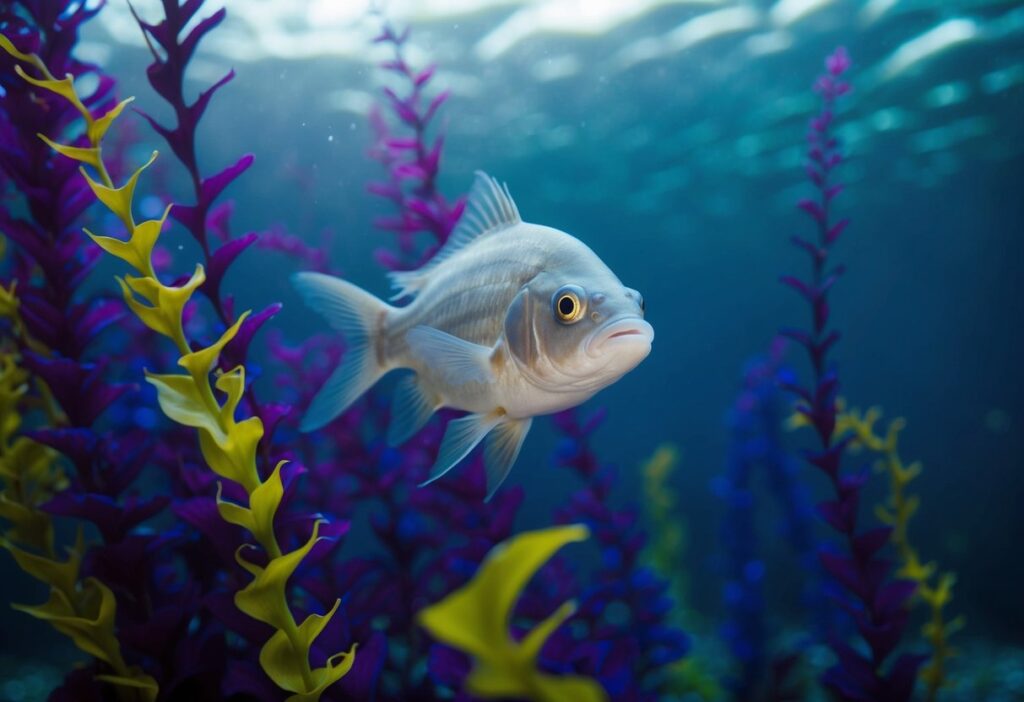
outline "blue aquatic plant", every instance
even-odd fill
[[[792,243],[809,257],[812,266],[809,277],[784,276],[781,281],[805,299],[811,311],[810,329],[787,329],[783,333],[805,350],[811,366],[811,378],[803,384],[795,381],[785,384],[798,398],[796,410],[814,430],[819,448],[805,452],[806,461],[827,477],[834,496],[818,504],[818,512],[840,539],[819,551],[822,566],[844,591],[836,601],[852,619],[865,647],[855,647],[834,632],[829,641],[837,659],[822,681],[839,699],[855,701],[904,702],[911,697],[922,657],[906,653],[895,655],[908,621],[907,601],[916,588],[914,582],[891,578],[892,561],[880,553],[892,534],[889,526],[861,530],[858,526],[860,495],[869,475],[865,469],[852,472],[842,470],[843,455],[852,437],[836,435],[838,372],[828,353],[839,339],[839,333],[830,327],[829,293],[845,270],[829,261],[832,251],[850,220],[834,218],[835,199],[843,190],[835,171],[844,159],[841,145],[834,131],[836,102],[851,89],[844,76],[851,63],[846,50],[840,47],[826,59],[826,71],[813,85],[822,102],[819,113],[810,121],[807,137],[807,175],[817,194],[813,199],[800,200],[799,206],[814,223],[815,237],[793,236]]]
[[[600,460],[590,441],[606,417],[605,410],[599,409],[584,417],[574,408],[554,415],[555,425],[561,435],[553,460],[556,466],[573,471],[583,485],[555,515],[559,523],[580,523],[588,527],[600,550],[600,564],[588,577],[579,600],[579,609],[572,619],[575,634],[566,629],[553,637],[545,655],[558,664],[597,677],[614,700],[639,701],[658,699],[667,681],[664,671],[687,654],[691,644],[688,635],[668,622],[668,613],[673,604],[669,591],[669,583],[643,562],[642,554],[647,538],[638,521],[638,510],[634,507],[620,508],[613,505],[613,493],[618,476],[615,467]]]
[[[767,355],[748,362],[744,372],[740,392],[729,414],[730,442],[725,471],[712,482],[712,490],[725,504],[721,533],[723,548],[722,561],[725,578],[723,597],[726,617],[720,630],[737,666],[725,682],[737,700],[786,699],[784,682],[778,674],[789,669],[794,652],[772,652],[769,638],[764,587],[767,565],[759,555],[759,546],[755,524],[757,480],[765,481],[779,507],[783,519],[780,530],[793,551],[805,579],[800,601],[810,614],[809,626],[821,636],[830,631],[828,608],[823,588],[811,501],[799,476],[799,464],[784,446],[783,427],[786,418],[780,383],[789,382],[791,374],[783,364],[785,345],[776,340]]]

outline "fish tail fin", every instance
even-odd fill
[[[302,272],[294,275],[292,279],[294,286],[309,306],[324,317],[330,326],[345,335],[348,346],[340,364],[316,395],[301,422],[300,431],[307,432],[320,428],[345,411],[389,370],[381,361],[383,354],[379,351],[380,336],[384,318],[391,306],[355,285],[335,277],[313,272]]]

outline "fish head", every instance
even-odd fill
[[[638,365],[650,352],[654,335],[653,328],[644,319],[644,302],[639,292],[624,285],[608,270],[589,275],[546,272],[538,275],[521,288],[507,311],[504,328],[506,342],[510,353],[523,374],[536,385],[550,391],[562,388],[575,392],[582,390],[594,392],[613,383]]]

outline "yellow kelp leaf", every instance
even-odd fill
[[[474,669],[466,681],[466,689],[476,696],[495,699],[529,699],[538,702],[594,702],[608,699],[605,690],[593,680],[583,676],[570,675],[558,676],[540,673],[523,672],[521,677],[509,674],[507,669],[498,669],[485,665]]]
[[[27,552],[10,542],[0,542],[13,556],[21,569],[37,580],[44,582],[65,593],[73,593],[78,581],[81,562],[81,554],[84,548],[84,538],[79,528],[76,546],[68,549],[68,558],[63,561],[52,560],[43,556]]]
[[[14,67],[16,72],[26,82],[61,96],[68,100],[87,120],[91,122],[91,116],[80,100],[73,86],[73,77],[69,74],[62,79],[57,79],[44,68],[37,57],[30,55],[28,60],[44,72],[46,77],[39,79],[28,75],[20,65]]]
[[[119,188],[111,188],[93,179],[85,169],[81,171],[91,189],[101,203],[107,207],[122,222],[130,234],[135,228],[132,212],[132,204],[136,185],[140,174],[153,163],[158,155],[158,151],[153,151],[149,160],[133,172],[126,183]]]
[[[5,494],[0,493],[0,517],[8,521],[10,525],[0,540],[0,547],[8,548],[8,544],[22,544],[42,552],[47,552],[52,548],[53,540],[53,526],[48,514],[11,499]]]
[[[283,495],[284,490],[281,478],[281,469],[288,461],[279,461],[269,478],[257,486],[250,495],[250,507],[253,521],[253,525],[250,529],[262,545],[277,541],[273,529],[273,520]]]
[[[439,602],[420,611],[417,620],[436,639],[474,657],[474,667],[467,681],[467,689],[478,696],[528,698],[538,702],[554,702],[571,699],[577,702],[601,701],[608,699],[601,685],[587,678],[551,676],[537,669],[536,657],[548,637],[574,610],[573,603],[566,603],[518,642],[512,640],[509,629],[512,610],[523,589],[539,568],[566,544],[586,539],[589,532],[584,525],[569,525],[522,533],[493,548],[471,581]]]
[[[197,265],[192,277],[183,285],[174,287],[163,285],[154,278],[127,276],[123,279],[118,278],[118,282],[122,289],[122,294],[127,304],[146,326],[180,344],[185,343],[181,320],[185,306],[196,290],[205,280],[205,272],[202,265]],[[138,302],[132,293],[137,294],[153,306],[148,306]]]
[[[226,329],[217,341],[211,345],[183,356],[179,359],[178,364],[188,370],[196,378],[203,378],[210,372],[226,344],[235,337],[245,319],[251,312],[247,311],[242,314],[230,328]]]
[[[239,610],[258,620],[271,625],[277,629],[285,629],[295,625],[286,603],[285,592],[287,581],[318,540],[319,527],[323,520],[317,520],[314,524],[311,536],[304,545],[290,552],[270,560],[264,569],[242,558],[240,552],[236,554],[236,559],[254,575],[253,582],[235,594],[234,601]]]
[[[112,124],[120,115],[123,111],[125,107],[134,101],[135,97],[128,97],[117,104],[99,119],[92,119],[88,120],[87,131],[87,136],[91,144],[99,144]]]
[[[260,544],[277,543],[273,530],[273,520],[278,506],[283,496],[283,486],[280,475],[281,469],[288,461],[281,461],[267,480],[257,485],[250,495],[250,508],[222,499],[222,486],[218,482],[217,501],[218,511],[225,521],[242,527],[253,533]]]
[[[112,665],[122,665],[117,641],[113,634],[116,604],[112,590],[95,578],[88,578],[82,583],[83,595],[79,597],[81,610],[78,614],[68,613],[68,606],[57,590],[51,591],[51,599],[46,604],[38,606],[12,605],[15,609],[50,622],[52,626],[72,639],[77,647],[83,651]]]
[[[18,313],[19,301],[16,295],[17,280],[12,280],[8,289],[0,285],[0,318],[9,319],[14,319]]]
[[[249,494],[259,486],[259,479],[256,470],[256,455],[259,442],[263,435],[262,421],[257,417],[251,417],[239,423],[229,422],[227,434],[216,436],[204,431],[200,433],[200,447],[202,455],[213,471],[219,475],[242,485]]]
[[[225,521],[243,528],[251,532],[254,530],[253,523],[253,517],[251,511],[247,508],[226,500],[222,499],[222,483],[218,480],[216,500],[218,511],[221,517]]]
[[[38,67],[40,66],[41,62],[37,56],[20,52],[14,45],[9,38],[0,33],[0,48],[18,60],[29,63]]]
[[[287,702],[317,702],[327,687],[338,681],[350,671],[354,664],[357,644],[353,644],[349,651],[336,654],[328,659],[324,667],[313,669],[311,673],[314,687],[311,691],[293,695],[287,698]]]
[[[125,241],[112,237],[97,235],[85,229],[86,234],[98,245],[109,253],[131,265],[136,271],[148,275],[151,265],[151,258],[153,249],[173,205],[168,205],[159,219],[155,220],[148,220],[136,225],[129,240]]]
[[[564,603],[554,612],[528,632],[519,643],[523,656],[530,659],[536,659],[546,641],[554,631],[576,612],[578,606],[574,600]]]
[[[157,389],[158,402],[164,414],[174,421],[186,426],[202,429],[222,440],[226,438],[217,420],[217,415],[208,407],[193,378],[187,375],[153,374],[146,371],[146,380]]]
[[[311,614],[297,628],[295,646],[284,631],[277,631],[262,648],[259,657],[260,665],[277,685],[288,692],[299,693],[308,693],[315,687],[320,687],[314,683],[308,690],[304,674],[308,674],[312,683],[312,672],[302,670],[308,659],[310,647],[336,613],[341,601],[337,600],[331,610],[323,615]]]
[[[69,159],[86,164],[97,169],[100,167],[100,150],[96,147],[79,147],[58,143],[41,134],[37,135],[51,148]]]
[[[136,666],[133,666],[127,670],[132,675],[97,675],[95,679],[119,686],[137,689],[140,693],[146,702],[152,702],[156,700],[159,693],[159,688],[157,682]]]

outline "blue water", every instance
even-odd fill
[[[1024,296],[1019,282],[1024,244],[1024,8],[1013,2],[898,2],[870,23],[860,2],[824,2],[790,24],[772,24],[772,3],[745,3],[759,16],[754,27],[711,38],[630,66],[622,56],[639,39],[659,37],[708,10],[700,5],[668,3],[591,35],[536,31],[495,57],[481,55],[481,41],[521,10],[516,4],[463,14],[425,11],[411,16],[417,55],[442,64],[436,82],[454,90],[441,119],[447,134],[441,185],[452,197],[467,190],[477,168],[506,181],[525,219],[566,230],[590,245],[627,285],[641,290],[656,337],[652,354],[639,368],[589,402],[610,412],[595,442],[602,456],[621,465],[620,500],[643,499],[638,466],[662,442],[675,443],[684,457],[675,482],[691,542],[686,557],[694,610],[713,619],[721,600],[721,582],[714,573],[723,508],[708,486],[723,471],[729,435],[725,422],[745,360],[765,350],[779,327],[805,324],[806,307],[777,281],[780,274],[805,272],[806,261],[787,241],[811,226],[793,205],[807,191],[801,161],[807,119],[816,106],[808,88],[834,45],[846,45],[853,58],[853,90],[839,117],[850,160],[839,171],[848,186],[837,207],[853,220],[835,254],[848,268],[832,297],[843,396],[856,406],[879,405],[908,422],[902,441],[904,458],[923,461],[924,475],[913,484],[922,501],[910,535],[923,556],[958,574],[954,611],[968,616],[967,636],[1024,647],[1022,540],[1024,488]],[[372,136],[359,101],[376,95],[382,80],[364,51],[340,46],[335,54],[294,57],[237,54],[248,28],[229,16],[230,41],[199,52],[195,88],[232,65],[238,74],[207,113],[201,133],[201,167],[208,172],[252,151],[257,163],[233,188],[236,233],[280,223],[314,242],[325,227],[335,231],[330,257],[346,278],[381,296],[389,294],[384,271],[373,261],[372,250],[391,241],[370,223],[388,207],[364,192],[381,168],[365,156]],[[283,301],[276,325],[295,341],[323,327],[287,284],[293,261],[262,251],[246,256],[228,279],[242,309]],[[553,472],[549,457],[556,439],[548,421],[538,421],[508,481],[527,490],[522,526],[540,526],[575,486],[567,474]],[[146,48],[114,39],[113,20],[95,22],[84,38],[139,106],[160,116],[162,108],[145,82]],[[896,70],[900,47],[950,21],[972,21],[974,34]],[[762,525],[771,589],[790,582],[768,506]],[[752,40],[773,28],[789,45],[760,55]],[[138,118],[139,154],[162,145]],[[823,476],[805,471],[803,477],[814,495],[826,494]],[[183,185],[167,158],[163,176],[172,194]],[[864,499],[873,503],[884,496],[883,477],[876,476]],[[194,251],[181,232],[181,264],[191,261]],[[793,368],[804,373],[804,358],[793,349]],[[783,595],[780,618],[793,615]]]
[[[1024,540],[1022,460],[1024,449],[1020,262],[1024,260],[1024,118],[1024,18],[1014,3],[948,3],[899,9],[867,28],[858,26],[859,3],[835,2],[792,26],[792,47],[760,58],[747,54],[748,32],[721,37],[658,60],[620,69],[610,57],[630,44],[702,13],[700,8],[667,6],[595,38],[556,34],[531,36],[496,59],[482,60],[472,49],[510,14],[509,9],[415,23],[413,45],[443,67],[435,82],[453,84],[454,95],[441,116],[447,133],[441,185],[451,197],[467,191],[477,168],[506,181],[525,219],[564,229],[591,245],[625,283],[642,291],[656,336],[653,353],[639,368],[590,402],[610,409],[597,447],[628,474],[664,440],[683,451],[682,511],[692,532],[691,568],[702,569],[716,551],[720,513],[707,484],[722,469],[728,437],[724,422],[745,359],[764,350],[779,327],[806,323],[806,308],[776,280],[807,265],[787,240],[810,227],[793,203],[806,194],[801,157],[806,120],[816,105],[808,88],[832,47],[845,44],[853,57],[854,92],[841,113],[851,157],[839,176],[849,184],[839,206],[853,221],[836,253],[849,270],[833,295],[834,321],[844,336],[836,352],[845,396],[856,406],[881,405],[889,415],[907,417],[903,456],[924,462],[926,474],[915,484],[923,503],[911,534],[923,555],[958,573],[957,604],[977,630],[1024,644],[1024,612],[1017,599],[1024,580],[1013,546]],[[325,226],[336,232],[331,259],[350,280],[379,295],[389,294],[384,271],[372,261],[372,249],[391,242],[370,223],[388,207],[365,194],[365,184],[382,173],[364,154],[373,137],[364,116],[332,106],[332,96],[344,90],[374,95],[382,78],[367,62],[343,56],[240,61],[202,52],[197,85],[233,65],[239,76],[213,105],[200,132],[201,167],[212,170],[252,151],[257,163],[234,187],[237,232],[278,222],[314,241]],[[242,308],[280,300],[286,307],[275,323],[295,340],[323,327],[287,285],[293,262],[263,252],[243,258],[231,281]],[[574,486],[549,468],[552,430],[538,421],[509,480],[527,487],[527,512],[539,524]],[[960,43],[875,86],[871,75],[905,42],[961,15],[1006,32]],[[143,49],[115,46],[108,66],[144,109],[162,113],[140,70],[150,58]],[[577,58],[579,73],[541,83],[530,73],[566,55]],[[718,607],[718,582],[694,576],[697,610]],[[950,84],[966,94],[952,105],[930,106]],[[640,499],[640,480],[621,480],[622,499]],[[901,117],[900,127],[886,129],[885,109]],[[1011,85],[988,94],[1001,71]],[[809,485],[824,489],[818,475],[806,475]],[[94,40],[112,47],[99,26]]]

